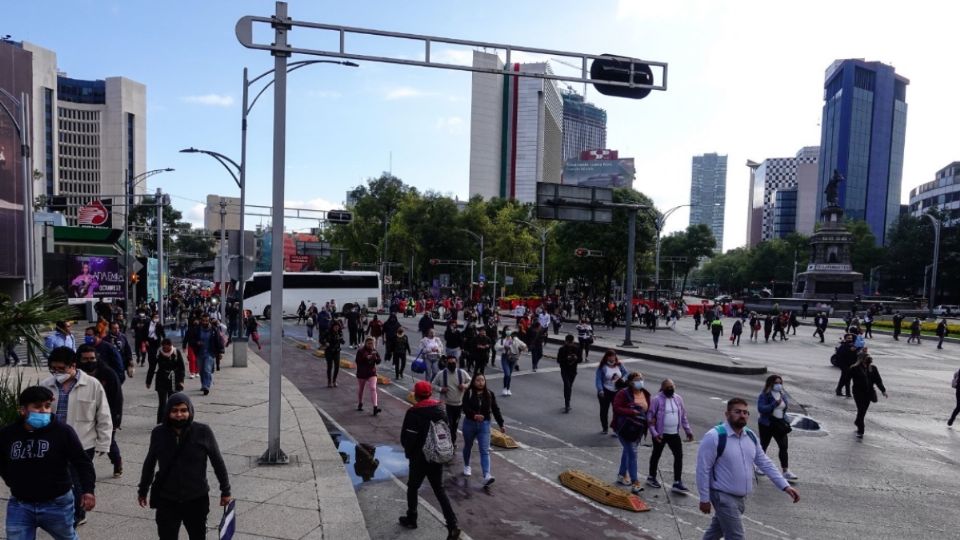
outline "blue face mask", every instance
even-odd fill
[[[84,339],[85,344],[92,345],[95,343],[95,337],[93,336],[85,336]]]
[[[633,384],[633,388],[637,390],[641,390],[644,386],[644,382],[642,380],[640,381],[634,381]]]
[[[776,392],[780,393],[783,391],[783,387],[782,384],[781,384],[777,383],[779,384],[774,384],[772,388],[774,392]]]
[[[50,424],[52,415],[51,413],[43,413],[30,411],[26,419],[27,424],[36,429],[39,429],[45,427]]]

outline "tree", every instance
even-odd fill
[[[67,303],[67,299],[61,292],[45,291],[36,294],[32,297],[21,302],[15,302],[8,296],[0,294],[0,344],[16,343],[22,338],[26,345],[28,363],[39,366],[40,362],[39,353],[46,351],[40,332],[53,326],[55,322],[72,319],[79,316],[77,309]]]
[[[673,233],[665,238],[661,238],[661,256],[678,257],[685,257],[687,261],[674,263],[674,267],[678,274],[683,276],[682,284],[680,288],[681,293],[686,288],[689,272],[698,265],[701,258],[713,255],[716,247],[716,241],[709,227],[703,224],[689,225],[685,231]]]
[[[156,213],[156,198],[152,196],[144,196],[139,204],[131,208],[127,226],[135,233],[143,250],[149,253],[157,252],[156,237]],[[191,225],[182,221],[182,213],[167,204],[162,211],[164,227],[164,240],[165,246],[169,246],[171,237],[181,231],[190,229]]]
[[[870,230],[869,226],[865,221],[859,220],[854,220],[846,222],[846,228],[853,236],[854,242],[850,249],[851,259],[851,263],[854,271],[862,273],[864,276],[868,276],[871,269],[879,265],[886,259],[884,247],[876,245],[876,238]]]

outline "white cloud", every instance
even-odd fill
[[[204,214],[206,206],[205,204],[197,203],[192,206],[184,212],[182,212],[183,220],[191,224],[195,228],[204,228]]]
[[[434,95],[433,93],[412,87],[403,86],[388,89],[385,93],[385,99],[389,101],[410,98],[419,98]]]
[[[285,200],[284,205],[287,208],[295,208],[315,210],[321,210],[325,211],[333,209],[337,209],[342,206],[323,198],[314,198],[307,200]]]
[[[459,134],[463,131],[464,122],[463,118],[456,116],[450,116],[446,117],[438,117],[435,126],[436,129],[450,134]]]
[[[208,94],[181,97],[182,101],[187,103],[207,106],[224,107],[231,107],[234,103],[234,98],[229,95],[223,95],[212,93]]]

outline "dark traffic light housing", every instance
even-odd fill
[[[604,58],[594,60],[590,69],[590,79],[600,79],[610,81],[648,85],[653,85],[653,72],[649,65],[632,59],[620,57],[614,55],[604,54]],[[602,94],[610,96],[637,99],[641,99],[645,97],[651,92],[652,88],[619,86],[598,83],[594,83],[594,87]],[[632,82],[631,79],[631,66],[632,68]]]

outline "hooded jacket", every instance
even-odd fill
[[[146,377],[146,385],[149,387],[156,376],[155,387],[156,391],[161,392],[173,392],[182,390],[184,381],[185,373],[184,363],[182,353],[174,347],[169,355],[164,354],[161,347],[157,352],[154,360],[150,362],[149,368]]]
[[[174,502],[185,502],[208,496],[209,488],[207,480],[207,460],[211,463],[220,485],[221,496],[230,496],[230,485],[226,467],[213,432],[209,426],[194,421],[194,407],[188,396],[182,393],[176,393],[169,397],[164,409],[164,422],[153,429],[138,488],[138,494],[144,497],[151,492],[151,507],[156,507],[156,499]],[[171,423],[170,412],[173,406],[184,403],[189,407],[189,423],[177,434]]]
[[[401,443],[407,458],[412,461],[426,462],[423,450],[431,423],[440,420],[446,422],[447,418],[444,410],[440,405],[439,401],[432,399],[427,399],[418,402],[406,411],[402,426]]]
[[[85,452],[74,430],[68,426],[58,422],[55,415],[46,427],[30,430],[25,427],[25,421],[20,419],[0,429],[0,474],[14,497],[23,502],[32,503],[48,502],[68,492],[73,484],[67,465],[72,464],[77,471],[82,493],[94,493],[96,476],[92,460]]]

